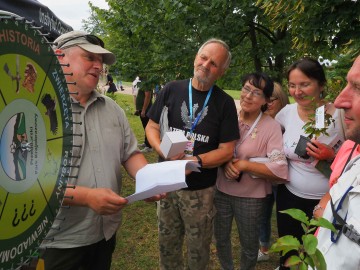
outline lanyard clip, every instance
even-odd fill
[[[345,224],[342,229],[343,234],[352,241],[359,245],[360,245],[360,235],[356,229],[355,229],[353,225]]]

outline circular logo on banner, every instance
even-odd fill
[[[23,20],[19,19],[0,17],[0,156],[0,269],[17,269],[36,253],[39,246],[50,229],[62,202],[71,160],[72,130],[72,118],[71,105],[65,78],[60,65],[52,49],[38,31]]]

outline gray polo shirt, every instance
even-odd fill
[[[121,195],[121,187],[122,183],[121,174],[121,164],[125,162],[133,153],[138,152],[137,145],[137,141],[130,127],[124,111],[111,99],[100,94],[94,91],[92,95],[84,108],[79,104],[72,104],[73,116],[73,121],[83,124],[74,124],[74,145],[79,145],[82,147],[73,147],[73,165],[79,165],[79,168],[74,168],[70,171],[72,176],[79,176],[74,179],[69,179],[69,184],[89,187],[94,188],[109,188]],[[65,248],[69,248],[89,245],[97,242],[105,238],[108,239],[112,236],[120,226],[121,218],[121,211],[117,214],[108,216],[102,216],[97,214],[92,210],[86,207],[78,207],[72,206],[68,209],[62,208],[59,212],[53,226],[61,228],[58,230],[50,230],[47,238],[54,238],[54,241],[47,241],[43,244],[48,247]]]

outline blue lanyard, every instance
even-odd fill
[[[336,209],[336,214],[342,207],[342,205],[346,197],[349,192],[353,187],[354,186],[350,186],[344,194],[340,200],[340,201]],[[340,230],[336,236],[335,233],[331,231],[331,241],[334,243],[336,243],[338,240],[341,234],[342,230]],[[337,224],[337,223],[335,217],[332,223],[335,227]],[[346,221],[347,216],[348,212],[349,211],[347,211],[344,218],[344,221]],[[341,225],[343,225],[342,223]],[[334,217],[334,214],[333,215]]]
[[[213,89],[213,85],[208,92],[207,96],[204,103],[201,111],[200,111],[192,124],[190,132],[191,135],[196,126],[206,106],[207,105]],[[189,117],[192,122],[193,119],[193,114],[192,97],[192,83],[191,85],[192,79],[190,79],[189,84],[189,88],[188,86],[189,92],[189,107],[190,115]]]

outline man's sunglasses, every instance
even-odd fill
[[[94,35],[85,35],[81,36],[78,36],[67,40],[60,45],[59,43],[57,47],[58,48],[60,49],[62,47],[67,43],[73,40],[75,40],[81,38],[85,38],[89,43],[100,46],[103,48],[104,48],[104,43],[101,39]]]

